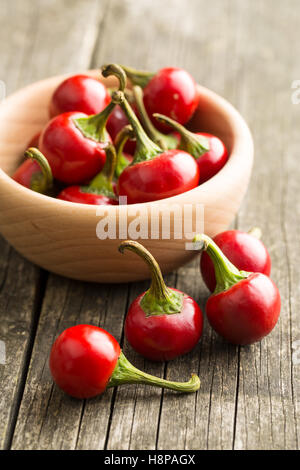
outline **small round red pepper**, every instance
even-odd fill
[[[154,114],[153,116],[160,122],[167,123],[180,134],[181,138],[179,148],[186,151],[195,157],[200,171],[200,177],[199,184],[202,184],[211,178],[220,171],[228,160],[228,152],[223,142],[217,137],[209,133],[200,132],[194,133],[189,131],[184,127],[175,121],[167,117],[160,114]]]
[[[53,117],[66,112],[75,111],[84,113],[87,115],[98,114],[110,103],[110,96],[104,84],[95,78],[85,75],[80,74],[78,75],[74,75],[66,79],[57,87],[52,96],[49,107],[49,113],[51,117]]]
[[[103,329],[93,325],[76,325],[65,330],[60,334],[52,346],[49,363],[51,374],[56,384],[66,393],[77,398],[89,398],[101,394],[108,388],[126,384],[145,384],[173,390],[180,392],[194,392],[200,388],[199,376],[193,374],[191,379],[184,383],[168,381],[148,374],[137,369],[128,361],[122,352],[120,346],[113,336]]]
[[[44,194],[48,193],[53,186],[53,179],[51,169],[47,160],[43,154],[36,148],[30,147],[25,151],[24,155],[26,159],[18,168],[12,177],[15,181],[24,186],[34,191]]]
[[[165,285],[159,265],[149,251],[136,241],[127,240],[121,243],[119,247],[121,254],[127,249],[139,255],[148,265],[151,271],[152,281],[150,288],[134,300],[130,306],[125,321],[125,336],[133,348],[139,353],[150,360],[159,361],[171,360],[192,350],[198,342],[202,334],[203,318],[201,310],[197,303],[188,295],[176,289],[170,288]]]
[[[259,272],[269,276],[271,269],[271,259],[267,249],[260,239],[261,231],[257,228],[253,228],[248,233],[238,230],[228,230],[218,234],[212,239],[224,254],[238,269],[250,272]],[[203,252],[201,256],[200,267],[203,279],[206,285],[211,292],[213,292],[216,286],[216,282],[213,263],[207,253]]]
[[[183,124],[189,121],[197,107],[199,103],[200,98],[195,81],[191,75],[186,71],[180,68],[172,67],[167,67],[163,68],[156,73],[141,72],[128,67],[122,67],[133,84],[138,85],[144,88],[144,103],[149,116],[152,118],[153,113],[160,113],[169,117]],[[168,126],[161,124],[158,128],[163,131],[171,131]]]
[[[222,252],[218,246],[207,236],[203,234],[196,236],[194,241],[198,243],[209,255],[214,265],[216,281],[216,287],[213,293],[206,302],[206,313],[208,321],[214,330],[220,335],[233,344],[246,345],[259,341],[264,337],[270,333],[276,324],[280,314],[281,304],[280,294],[274,282],[265,274],[241,271],[236,268]]]
[[[132,109],[125,97],[122,91],[112,93],[112,101],[121,106],[127,117],[134,131],[137,143],[133,161],[121,174],[118,181],[118,195],[127,197],[127,203],[129,204],[153,201],[171,197],[189,190],[197,186],[199,181],[199,170],[194,158],[186,152],[179,150],[172,150],[164,151],[149,138],[143,129]]]
[[[98,205],[117,205],[118,203],[115,194],[112,182],[116,164],[116,153],[113,144],[108,144],[104,149],[106,153],[106,161],[103,169],[88,185],[80,186],[70,186],[62,190],[58,196],[58,199],[76,203]]]
[[[106,123],[109,116],[115,105],[113,102],[110,102],[105,109],[98,114],[90,116],[82,113],[74,112],[69,112],[61,114],[53,118],[46,126],[43,130],[39,142],[39,148],[47,158],[51,167],[54,178],[66,184],[79,184],[89,180],[99,173],[103,167],[105,162],[105,153],[104,146],[112,140],[106,130]],[[110,74],[115,75],[117,69],[121,90],[125,89],[126,81],[126,77],[123,70],[112,64],[103,70],[103,76],[107,70]]]

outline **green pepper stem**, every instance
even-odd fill
[[[120,91],[124,91],[126,87],[126,84],[127,80],[126,75],[124,71],[119,65],[115,64],[109,64],[101,67],[101,71],[103,76],[106,78],[112,75],[116,76],[119,81],[119,89]]]
[[[253,236],[254,237],[258,239],[261,239],[262,235],[262,232],[260,228],[258,227],[252,227],[248,232],[248,234]]]
[[[142,245],[136,241],[128,240],[121,243],[118,250],[123,253],[125,249],[129,250],[140,256],[146,263],[150,269],[152,281],[149,290],[144,295],[141,301],[141,306],[147,316],[180,313],[182,310],[184,293],[173,290],[167,287],[165,283],[159,266],[157,262],[150,252]]]
[[[211,238],[204,234],[200,234],[195,236],[193,242],[200,244],[199,248],[203,249],[207,252],[213,263],[215,271],[216,283],[216,287],[214,293],[215,294],[219,293],[228,289],[240,281],[247,278],[249,275],[249,273],[245,271],[240,271],[233,265],[216,244]]]
[[[174,136],[170,135],[166,135],[160,132],[155,128],[150,119],[145,108],[143,100],[143,89],[139,86],[133,86],[133,93],[135,101],[139,114],[141,121],[146,132],[151,139],[164,150],[173,149],[177,148],[178,140]]]
[[[109,142],[109,136],[106,130],[106,124],[109,117],[111,113],[115,106],[115,104],[111,101],[104,110],[97,114],[86,117],[76,118],[72,120],[76,126],[82,133],[86,138],[93,140],[97,142]]]
[[[34,147],[30,147],[25,151],[24,155],[25,157],[35,161],[39,164],[42,173],[34,173],[31,180],[30,189],[37,192],[44,194],[48,192],[53,186],[53,177],[52,173],[51,168],[46,158],[38,149]]]
[[[101,172],[95,176],[89,185],[80,187],[83,192],[90,192],[95,193],[100,195],[104,195],[115,199],[115,195],[112,184],[112,180],[114,175],[116,164],[116,152],[112,143],[108,143],[104,148],[106,155],[106,159],[105,164]]]
[[[189,153],[196,159],[205,153],[210,150],[208,139],[203,136],[194,133],[189,131],[183,126],[177,122],[168,117],[158,113],[154,113],[153,115],[158,121],[170,126],[179,133],[181,137],[180,146],[179,148]]]
[[[138,85],[144,88],[154,76],[156,74],[146,71],[142,71],[135,69],[131,67],[125,66],[122,65],[122,67],[128,77],[133,85]]]
[[[153,376],[142,371],[133,366],[127,359],[122,351],[107,387],[109,388],[125,384],[144,384],[158,387],[172,390],[184,393],[196,392],[200,387],[200,379],[196,374],[192,374],[191,379],[187,382],[176,382],[170,381],[157,377]]]
[[[137,144],[136,147],[133,164],[143,161],[150,160],[154,158],[159,154],[164,151],[150,139],[145,132],[137,118],[133,110],[125,97],[124,93],[120,91],[117,91],[112,94],[112,102],[120,105],[133,129],[135,134]]]
[[[124,146],[128,139],[135,139],[135,135],[131,125],[126,125],[117,135],[115,141],[116,150],[117,156],[117,160],[115,172],[117,179],[125,168],[129,165],[129,161],[124,157],[123,152]]]

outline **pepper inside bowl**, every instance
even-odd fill
[[[223,168],[212,178],[194,189],[164,200],[140,204],[96,207],[59,200],[32,191],[15,182],[11,177],[19,164],[27,142],[42,128],[49,119],[48,108],[52,92],[66,76],[58,76],[32,84],[9,97],[0,105],[0,232],[15,249],[32,262],[52,272],[75,279],[99,282],[126,282],[149,278],[149,272],[142,261],[133,256],[122,257],[118,250],[119,240],[137,237],[141,233],[141,241],[158,261],[164,273],[171,271],[191,260],[198,253],[186,248],[186,243],[191,241],[193,231],[199,231],[195,224],[203,217],[202,231],[212,237],[227,228],[237,213],[249,183],[253,159],[253,141],[247,125],[235,108],[220,96],[199,85],[200,103],[189,124],[190,130],[208,132],[220,137],[228,149],[229,159]],[[103,81],[109,87],[117,86],[114,78]],[[91,76],[98,76],[99,71],[88,71]]]

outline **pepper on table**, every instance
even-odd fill
[[[130,344],[138,353],[151,360],[158,361],[171,360],[192,350],[196,345],[201,337],[203,326],[203,316],[200,308],[194,299],[179,290],[167,287],[163,279],[159,265],[149,251],[136,241],[128,240],[120,244],[119,249],[122,254],[127,249],[140,256],[150,268],[152,280],[150,288],[134,300],[130,306],[125,321],[125,335]]]
[[[271,260],[270,255],[264,244],[260,239],[261,235],[261,230],[255,227],[247,232],[245,232],[238,230],[227,230],[216,235],[213,240],[223,253],[238,269],[250,272],[260,272],[268,276],[270,275],[271,267]],[[215,291],[216,282],[213,262],[211,260],[208,254],[204,251],[201,255],[200,266],[202,276],[206,285],[211,292]]]
[[[128,384],[145,384],[187,393],[197,391],[200,386],[200,381],[198,376],[194,374],[188,382],[181,383],[168,381],[148,374],[137,369],[127,360],[122,351],[119,344],[113,336],[102,328],[96,326],[83,324],[68,328],[61,333],[52,346],[49,362],[50,370],[55,383],[66,393],[77,398],[89,398],[101,394],[108,388]]]
[[[62,190],[58,196],[58,199],[76,203],[95,205],[117,205],[118,203],[114,190],[112,181],[115,172],[116,162],[116,152],[113,144],[107,144],[104,148],[106,155],[106,161],[103,169],[88,185],[76,186],[70,186]]]
[[[230,262],[213,240],[204,234],[196,236],[194,240],[198,247],[205,250],[213,262],[216,280],[216,287],[206,304],[206,315],[211,326],[218,334],[233,344],[244,345],[251,344],[260,340],[271,332],[278,320],[280,314],[281,302],[279,291],[275,284],[269,277],[262,273],[241,271]]]

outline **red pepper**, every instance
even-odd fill
[[[53,186],[53,181],[51,169],[47,160],[41,152],[37,148],[31,147],[25,151],[24,155],[27,159],[21,164],[12,177],[15,181],[24,186],[37,192],[44,194],[48,193]]]
[[[223,142],[217,137],[211,134],[202,132],[193,133],[189,131],[184,127],[175,121],[165,116],[158,114],[154,114],[154,117],[160,122],[167,123],[180,134],[181,138],[179,148],[186,151],[196,158],[200,173],[200,179],[199,184],[202,184],[211,178],[220,171],[228,160],[228,152]]]
[[[59,336],[54,343],[51,350],[49,364],[52,376],[57,385],[66,393],[77,398],[89,398],[101,394],[108,388],[126,384],[144,384],[166,388],[180,392],[194,392],[200,388],[200,381],[197,375],[193,375],[189,382],[181,383],[168,381],[145,373],[135,368],[126,358],[122,352],[120,346],[113,336],[103,329],[93,325],[78,325],[66,329]]]
[[[106,123],[109,116],[115,105],[112,101],[100,114],[89,116],[83,113],[73,112],[64,113],[53,118],[46,126],[42,132],[39,142],[39,147],[49,161],[54,177],[58,180],[67,184],[79,184],[92,178],[103,168],[105,161],[105,152],[104,148],[107,142],[112,141],[106,130]],[[116,67],[118,71],[118,76],[120,83],[120,89],[125,89],[126,81],[125,73],[119,68],[112,64],[106,67],[110,74],[116,74]]]
[[[103,169],[88,185],[80,186],[70,186],[66,188],[58,195],[58,199],[76,203],[98,205],[116,205],[118,204],[113,187],[112,180],[115,170],[116,162],[116,153],[113,144],[108,144],[104,149],[106,153],[106,161]]]
[[[165,285],[159,265],[149,251],[137,242],[128,240],[121,243],[119,249],[122,254],[125,248],[139,255],[148,265],[151,271],[152,281],[150,288],[134,300],[129,308],[125,323],[125,336],[133,348],[139,353],[150,360],[159,361],[171,360],[192,350],[198,342],[202,334],[203,318],[201,310],[197,303],[188,295],[176,289],[170,288]]]
[[[144,104],[150,117],[155,113],[160,113],[178,121],[179,123],[184,124],[189,121],[197,107],[200,99],[196,84],[192,76],[186,71],[180,68],[172,67],[167,67],[160,70],[155,74],[146,72],[137,71],[128,67],[123,67],[128,77],[134,85],[139,85],[144,88]],[[170,127],[160,124],[159,129],[163,131],[170,131]]]
[[[117,135],[115,141],[116,150],[117,154],[117,160],[115,172],[116,182],[122,172],[133,160],[133,156],[129,154],[124,152],[124,150],[129,139],[131,139],[131,141],[135,140],[135,135],[131,126],[127,124]]]
[[[206,313],[209,323],[216,332],[230,342],[234,344],[244,345],[253,343],[259,341],[264,337],[270,333],[276,324],[280,314],[281,302],[279,291],[274,282],[267,276],[261,273],[257,273],[241,271],[236,268],[222,252],[218,246],[207,236],[202,234],[195,237],[195,241],[203,245],[214,265],[216,280],[216,286],[215,290],[206,303]]]
[[[251,272],[259,272],[269,276],[271,269],[271,258],[265,246],[259,239],[261,235],[261,231],[257,228],[253,228],[248,233],[237,230],[230,230],[220,233],[212,239],[225,255],[238,269]],[[216,283],[213,264],[209,256],[206,252],[203,252],[201,256],[200,266],[203,279],[209,290],[213,292],[216,286]]]
[[[118,194],[121,196],[126,196],[128,204],[138,203],[158,200],[177,195],[194,188],[198,185],[199,179],[199,171],[198,166],[193,157],[186,152],[179,150],[172,150],[164,151],[148,137],[137,119],[133,111],[125,97],[123,92],[113,92],[112,99],[113,102],[120,105],[125,113],[135,133],[137,143],[133,163],[123,170],[118,181]]]
[[[97,114],[101,112],[110,102],[110,96],[104,84],[92,77],[79,74],[70,77],[66,79],[57,87],[52,96],[49,107],[49,113],[51,117],[53,117],[66,112],[75,111],[84,113],[88,115]]]

